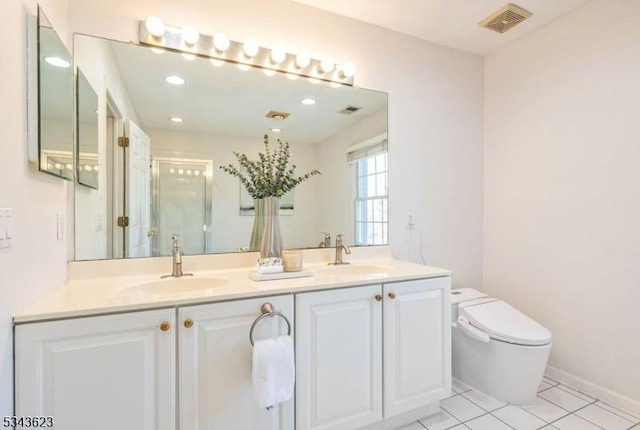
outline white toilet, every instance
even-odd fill
[[[453,376],[463,382],[499,400],[516,405],[533,404],[542,379],[551,348],[551,333],[540,324],[501,300],[487,297],[487,295],[470,288],[451,290],[452,318],[452,342]]]

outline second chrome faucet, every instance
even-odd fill
[[[350,254],[349,248],[343,244],[343,234],[338,234],[336,237],[336,244],[335,251],[336,251],[334,263],[330,263],[328,264],[338,265],[351,264],[348,262],[343,261],[343,253]]]

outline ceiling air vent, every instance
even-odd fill
[[[352,114],[362,109],[362,107],[352,106],[354,105],[348,105],[343,109],[337,112],[343,114],[348,115]]]
[[[502,34],[512,28],[532,15],[532,13],[514,4],[509,3],[490,15],[480,22],[479,25]]]
[[[290,113],[272,110],[268,112],[267,111],[266,117],[272,119],[279,120],[283,120],[287,118],[290,114]]]

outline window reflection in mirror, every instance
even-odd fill
[[[78,183],[96,190],[98,189],[98,172],[99,168],[98,159],[98,116],[99,110],[98,101],[98,97],[89,82],[80,68],[78,68],[77,73],[76,96],[76,106],[77,166],[78,174],[77,172]]]
[[[171,235],[183,236],[182,247],[186,254],[236,252],[248,249],[254,217],[241,210],[243,201],[239,180],[223,172],[219,167],[236,161],[233,151],[255,158],[263,148],[263,135],[268,134],[273,145],[278,138],[291,143],[291,157],[298,173],[320,168],[323,174],[301,184],[287,198],[294,207],[280,218],[285,248],[316,248],[327,232],[344,235],[345,245],[356,245],[356,235],[353,164],[347,157],[353,146],[387,133],[387,93],[319,82],[277,73],[268,75],[259,69],[242,70],[230,63],[222,64],[199,57],[190,62],[179,53],[154,51],[150,48],[76,34],[74,41],[74,59],[89,78],[97,93],[110,95],[108,103],[124,126],[114,128],[128,136],[130,146],[126,149],[116,146],[117,139],[99,139],[107,145],[99,162],[106,173],[106,186],[113,189],[100,204],[76,198],[76,233],[80,222],[90,227],[95,219],[105,220],[100,234],[88,227],[80,237],[76,234],[76,259],[170,255]],[[99,235],[104,247],[85,252],[78,242],[92,235]],[[284,120],[268,118],[267,113],[271,110],[290,113]],[[129,169],[148,154],[147,169],[142,161],[137,172]],[[128,216],[129,227],[117,226],[119,216]],[[314,106],[301,103],[303,98],[315,98]],[[195,180],[206,171],[207,180]],[[377,238],[375,244],[386,243],[386,239]],[[375,242],[358,241],[369,246]],[[380,223],[372,217],[369,223]]]
[[[71,66],[72,60],[68,51],[42,10],[38,8],[38,126],[39,169],[44,172],[70,180],[73,178],[73,119],[72,115],[73,101],[73,72]]]

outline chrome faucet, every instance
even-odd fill
[[[350,254],[350,250],[347,246],[343,245],[343,234],[338,234],[336,237],[336,246],[335,248],[336,252],[335,259],[334,263],[330,263],[328,264],[338,265],[351,264],[348,262],[343,262],[343,250],[346,254]]]
[[[172,248],[173,261],[172,264],[172,275],[165,275],[161,276],[162,279],[171,277],[176,278],[187,276],[193,276],[193,273],[183,273],[182,268],[182,258],[183,254],[180,250],[179,243],[179,239],[177,235],[173,235],[172,238],[173,243]]]
[[[324,232],[321,233],[324,234],[324,238],[322,242],[320,242],[318,246],[322,248],[329,247],[331,246],[331,237],[330,233]]]

